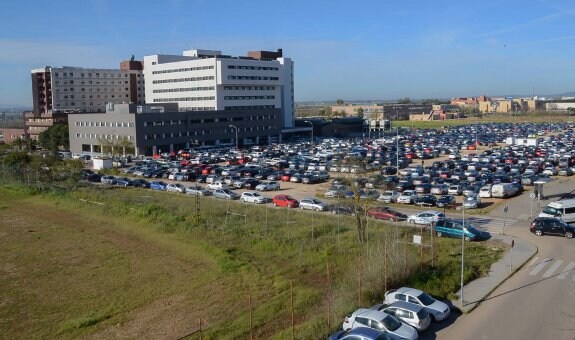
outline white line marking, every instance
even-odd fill
[[[556,277],[559,279],[565,279],[567,276],[568,275],[573,272],[573,269],[575,269],[575,262],[570,262],[563,270],[561,274]],[[574,275],[574,279],[575,281],[575,277]]]
[[[538,259],[538,257],[534,257],[527,267],[528,268],[532,267],[537,261]]]
[[[548,262],[552,260],[553,259],[546,258],[540,263],[536,266],[535,267],[529,274],[529,275],[533,276],[538,274],[547,264]]]
[[[553,275],[553,274],[559,267],[563,262],[562,260],[557,260],[543,275],[544,278],[547,278]]]

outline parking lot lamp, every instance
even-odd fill
[[[303,122],[308,123],[311,125],[311,142],[313,148],[314,142],[313,129],[314,127],[312,122],[308,120],[307,120]]]
[[[463,215],[462,224],[461,249],[461,272],[460,293],[460,304],[463,309],[464,299],[464,253],[465,231],[465,207],[463,202],[462,204],[462,217]]]

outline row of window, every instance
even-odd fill
[[[207,96],[205,97],[191,97],[171,98],[161,98],[155,99],[152,101],[158,103],[167,102],[171,102],[192,101],[200,101],[215,100],[215,96]]]
[[[76,123],[75,121],[75,126],[82,127],[133,127],[135,126],[133,122],[99,122],[89,121],[85,122],[77,121]]]
[[[214,80],[214,76],[204,76],[202,77],[197,77],[179,78],[171,79],[155,80],[152,82],[153,84],[170,83],[184,82],[191,81],[197,81]]]
[[[129,91],[129,88],[125,87],[123,91],[122,88],[118,86],[114,87],[96,88],[89,87],[86,91],[86,88],[80,88],[80,92],[100,92],[101,89],[104,93],[104,91],[115,92]],[[61,88],[63,89],[57,88],[56,87],[55,92],[60,92],[61,89],[62,91],[63,92],[74,92],[76,88]],[[141,88],[137,87],[139,88],[137,89],[141,91]]]
[[[266,99],[275,99],[275,96],[271,95],[273,96],[224,96],[224,100],[247,100]]]
[[[231,65],[227,65],[228,69],[237,69],[256,70],[273,70],[277,71],[280,69],[277,67],[269,67],[253,66],[249,66]]]
[[[122,74],[125,76],[123,77],[128,77],[128,73],[101,73],[97,72],[98,73],[87,72],[89,73],[80,73],[80,77],[85,77],[87,74],[87,77],[92,77],[93,75],[96,77],[100,77],[100,75],[105,78],[109,76],[111,78],[115,77],[119,78],[122,77]],[[62,75],[64,77],[74,77],[74,73],[72,72],[63,72]],[[58,72],[54,72],[54,77],[59,77],[59,73]],[[138,77],[142,76],[138,73]]]
[[[200,91],[206,91],[215,90],[215,86],[209,86],[207,87],[199,87],[181,88],[177,88],[163,89],[153,90],[153,93],[162,93],[181,92]]]
[[[279,80],[279,77],[274,77],[256,76],[228,76],[228,80]]]
[[[215,107],[191,107],[179,106],[179,110],[180,112],[195,111],[215,111]]]
[[[224,122],[235,122],[247,120],[253,121],[254,120],[266,120],[275,119],[276,115],[268,114],[270,115],[261,115],[245,117],[236,117],[214,118],[195,119],[188,121],[192,124],[202,124]],[[144,127],[169,126],[182,125],[186,125],[186,120],[161,120],[157,121],[144,121],[143,124]]]
[[[276,107],[273,105],[254,105],[252,106],[226,106],[225,105],[224,110],[248,110],[267,109],[273,109]]]
[[[175,73],[193,71],[204,70],[210,69],[214,69],[214,65],[208,65],[210,66],[191,67],[187,68],[171,69],[155,71],[151,72],[154,74]]]
[[[113,81],[108,82],[106,81],[99,82],[101,81],[95,81],[95,82],[91,80],[85,81],[81,80],[83,81],[80,81],[80,85],[87,85],[85,84],[92,85],[92,84],[99,85],[110,85],[117,85],[128,84],[129,82],[128,80],[120,81],[120,80],[115,82]],[[63,80],[62,85],[74,85],[74,81],[72,80],[68,80],[70,81],[64,81]],[[56,80],[54,82],[55,85],[60,85],[60,81]],[[141,84],[144,82],[138,81],[137,84]]]
[[[183,131],[173,132],[169,133],[165,133],[145,134],[144,137],[145,140],[153,140],[170,138],[181,137],[188,137],[193,136],[208,135],[212,134],[212,130],[206,129],[208,130]],[[277,126],[249,126],[251,127],[239,128],[238,132],[268,131],[272,130],[277,129]],[[223,133],[231,133],[235,132],[235,129],[225,129]]]
[[[98,134],[82,133],[76,133],[76,138],[92,139],[101,140],[118,140],[121,138],[126,137],[128,141],[136,140],[135,139],[135,137],[130,135],[125,136],[117,135]]]
[[[258,90],[256,91],[271,90],[271,91],[275,90],[275,86],[224,86],[224,90],[244,90],[242,91],[249,90]]]

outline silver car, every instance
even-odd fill
[[[241,196],[240,197],[240,201],[247,203],[251,203],[260,204],[267,203],[268,199],[257,192],[243,192]]]
[[[415,304],[402,301],[397,301],[390,304],[377,304],[369,308],[375,310],[382,311],[399,319],[403,322],[415,328],[420,332],[426,330],[429,326],[431,322],[431,317],[424,307]]]
[[[450,309],[448,305],[431,297],[426,293],[416,289],[407,287],[403,287],[396,290],[391,290],[385,293],[385,298],[384,303],[389,304],[393,303],[397,301],[402,301],[415,304],[424,307],[432,317],[434,321],[441,321],[447,318],[450,314]]]
[[[308,209],[318,211],[323,211],[327,210],[327,204],[324,203],[317,199],[313,198],[305,198],[300,200],[299,205],[300,209]]]
[[[201,186],[197,185],[198,186],[191,186],[187,188],[186,189],[186,194],[191,195],[208,196],[212,194],[212,192],[205,188]]]
[[[418,333],[413,327],[401,322],[395,317],[380,311],[369,309],[358,309],[353,313],[345,317],[343,324],[343,330],[353,329],[361,327],[369,327],[377,330],[384,331],[392,335],[405,339],[415,340],[418,339]]]
[[[213,192],[213,196],[216,198],[224,199],[229,200],[235,200],[240,198],[240,195],[228,189],[217,189]]]

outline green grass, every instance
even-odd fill
[[[459,275],[458,239],[436,239],[437,263],[432,269],[430,251],[425,248],[423,272],[419,268],[419,248],[411,245],[406,248],[400,241],[411,238],[413,230],[393,227],[384,223],[370,222],[368,244],[358,244],[353,218],[259,206],[202,198],[200,205],[200,225],[197,224],[195,199],[186,195],[170,194],[137,189],[98,189],[86,186],[74,192],[32,194],[17,187],[0,187],[0,286],[0,315],[12,316],[0,319],[0,327],[7,338],[16,338],[23,333],[32,338],[72,338],[89,335],[100,337],[148,337],[155,333],[175,338],[191,333],[198,328],[198,319],[202,318],[204,339],[233,339],[249,337],[249,310],[248,297],[252,297],[253,333],[256,338],[282,339],[291,336],[290,282],[293,286],[297,338],[313,339],[327,335],[326,265],[330,266],[332,331],[338,329],[342,316],[358,307],[358,277],[362,278],[362,306],[381,301],[386,286],[383,273],[388,272],[387,288],[408,285],[424,288],[440,298],[449,298],[458,287]],[[469,256],[466,262],[466,279],[470,280],[487,272],[490,264],[499,256],[501,247],[495,244],[469,243]],[[242,216],[226,215],[226,211],[247,215],[247,224]],[[387,270],[384,247],[388,243]],[[432,241],[426,232],[424,242]]]

